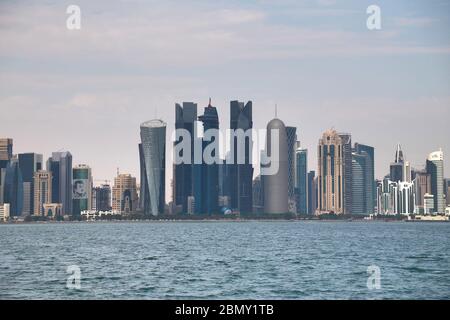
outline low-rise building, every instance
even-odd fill
[[[10,204],[6,203],[4,204],[0,204],[0,221],[4,221],[2,222],[9,220],[10,216]]]

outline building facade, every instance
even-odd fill
[[[287,126],[286,129],[287,144],[288,150],[288,181],[287,179],[288,185],[288,212],[294,213],[297,211],[296,206],[297,201],[296,200],[295,186],[296,182],[296,176],[295,172],[296,168],[295,161],[296,161],[297,131],[297,127]]]
[[[22,214],[24,193],[23,195],[23,180],[21,171],[19,165],[17,158],[13,158],[9,163],[4,171],[3,188],[3,203],[10,203],[10,213],[11,217],[19,216]]]
[[[364,157],[365,167],[364,173],[365,179],[364,177],[365,183],[363,187],[365,195],[365,210],[367,214],[371,214],[375,212],[376,197],[377,195],[376,191],[375,172],[375,151],[374,147],[359,143],[355,143],[354,152]]]
[[[429,200],[429,195],[431,195],[431,175],[424,171],[418,171],[415,173],[415,177],[414,181],[416,194],[415,199],[416,197],[416,212],[420,214],[426,212],[425,205],[425,196],[427,195]],[[429,209],[429,204],[428,207]]]
[[[7,203],[3,204],[0,204],[0,221],[2,221],[4,222],[9,220],[10,218],[10,205]]]
[[[367,162],[368,158],[367,155],[352,153],[352,200],[353,198],[352,207],[352,214],[368,214],[367,202],[367,198],[373,194],[371,192],[367,194],[367,179],[366,175],[367,167]]]
[[[351,188],[352,182],[351,178],[352,170],[351,139],[350,134],[339,134],[333,129],[326,131],[319,141],[318,152],[318,214],[326,213],[345,214],[351,213],[352,204],[351,197]]]
[[[253,143],[251,134],[253,126],[252,115],[252,100],[246,103],[237,101],[230,101],[230,118],[231,140],[233,163],[228,165],[229,171],[229,176],[231,207],[233,210],[243,213],[252,213],[253,194],[252,190],[253,184],[252,145]],[[244,133],[248,133],[248,135],[243,135],[240,139],[236,130],[242,131]],[[243,152],[243,161],[238,161],[238,156]]]
[[[431,193],[434,197],[434,212],[442,214],[445,212],[445,207],[444,182],[444,156],[442,150],[430,153],[426,162],[426,171],[430,174],[431,182]]]
[[[13,139],[9,138],[0,138],[0,169],[6,169],[6,168],[13,156]]]
[[[74,216],[80,217],[82,211],[88,210],[92,210],[92,194],[93,184],[92,171],[89,166],[84,164],[80,164],[73,168],[73,180],[72,184],[73,188],[72,195],[73,202],[72,206],[72,212]]]
[[[63,215],[72,215],[72,191],[73,193],[72,184],[73,176],[72,165],[72,156],[70,152],[66,151],[67,152],[53,152],[51,157],[47,160],[47,171],[50,171],[52,174],[52,198],[55,203],[62,203],[62,209]]]
[[[181,205],[183,214],[188,212],[188,197],[193,196],[193,174],[194,152],[195,127],[197,119],[197,104],[190,102],[183,102],[181,106],[178,102],[175,106],[175,113],[176,117],[175,122],[175,126],[176,130],[183,129],[190,133],[190,155],[179,154],[174,154],[174,157],[185,157],[189,155],[190,163],[184,163],[174,164],[173,184],[173,200],[176,205]],[[175,139],[174,147],[183,141],[180,137]]]
[[[93,199],[92,210],[97,211],[110,211],[112,210],[111,203],[111,188],[109,184],[104,184],[102,185],[94,188],[93,191]]]
[[[298,148],[295,153],[295,164],[296,168],[295,173],[296,178],[297,202],[296,206],[298,214],[309,214],[308,206],[309,207],[308,199],[309,201],[309,190],[308,186],[309,182],[308,169],[307,163],[308,159],[308,150],[306,149]]]
[[[160,120],[152,120],[142,123],[140,127],[141,142],[140,146],[141,170],[141,184],[140,189],[141,195],[144,199],[143,204],[144,213],[147,215],[152,215],[156,216],[163,213],[165,208],[165,175],[166,131],[166,123]]]
[[[130,174],[118,174],[114,181],[114,185],[112,191],[112,210],[117,213],[128,214],[133,212],[137,209],[138,201],[136,178],[131,176]]]
[[[48,171],[41,170],[34,173],[34,212],[33,212],[35,216],[45,216],[44,204],[52,203],[52,183],[53,181],[52,176],[52,172]]]
[[[271,214],[281,214],[288,213],[288,204],[289,200],[288,195],[288,165],[288,141],[285,124],[280,119],[276,118],[268,123],[267,128],[266,151],[268,157],[271,157],[278,152],[278,159],[273,159],[269,166],[279,169],[276,174],[263,175],[264,189],[264,213]],[[275,134],[274,137],[278,137],[278,141],[275,140],[273,145],[272,140],[272,134]]]
[[[30,153],[23,153],[18,155],[19,166],[22,174],[23,186],[23,200],[22,215],[26,216],[34,214],[34,173],[40,170],[43,170],[43,158],[42,154]]]
[[[446,205],[449,206],[450,206],[450,179],[445,179],[444,185],[444,189],[446,198]]]
[[[195,210],[197,214],[212,214],[219,213],[218,199],[219,193],[219,167],[217,163],[206,163],[204,157],[202,157],[201,164],[194,164],[194,194],[196,210]],[[211,105],[211,99],[209,104],[205,109],[203,115],[199,116],[199,121],[203,122],[203,129],[204,135],[210,130],[219,130],[219,121],[217,109]],[[216,153],[219,142],[213,136],[210,141],[204,138],[196,137],[197,141],[201,146],[202,154],[209,153],[204,150],[212,150],[210,154],[213,158],[220,157]]]

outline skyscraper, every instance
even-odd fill
[[[434,212],[439,213],[445,213],[445,200],[443,187],[444,185],[444,171],[443,154],[442,150],[430,153],[426,162],[426,167],[427,173],[429,173],[431,177],[431,192],[434,196]]]
[[[365,213],[369,214],[374,213],[376,198],[376,193],[375,170],[375,151],[373,147],[355,142],[355,146],[354,150],[357,154],[365,156],[365,165],[364,176],[365,183],[363,187],[365,196]],[[352,201],[356,200],[353,197]]]
[[[288,181],[287,179],[288,185],[288,211],[293,213],[297,212],[296,207],[295,184],[296,180],[295,171],[295,164],[296,154],[295,156],[297,139],[296,127],[292,127],[288,126],[286,129],[287,142],[288,152]]]
[[[12,158],[13,154],[13,139],[9,138],[0,138],[0,169],[6,169],[7,166]]]
[[[394,182],[403,181],[404,181],[404,175],[405,171],[404,166],[404,159],[403,152],[399,143],[396,150],[394,162],[390,164],[390,180]]]
[[[136,210],[137,206],[138,197],[137,193],[136,178],[131,176],[130,174],[118,174],[114,181],[114,185],[112,191],[112,210],[119,213],[123,213],[128,214]]]
[[[34,189],[33,187],[34,193],[34,215],[41,216],[45,215],[44,204],[52,203],[52,173],[48,171],[40,170],[34,173]]]
[[[352,200],[352,214],[365,214],[369,213],[367,206],[367,198],[372,196],[371,192],[367,194],[367,178],[366,174],[367,170],[367,165],[368,157],[366,153],[362,154],[354,153],[352,155]]]
[[[267,129],[266,150],[268,157],[272,157],[278,152],[279,158],[271,161],[270,166],[278,167],[278,172],[275,174],[268,174],[263,177],[264,187],[264,213],[275,214],[282,214],[288,212],[288,161],[288,142],[285,124],[280,119],[276,118],[268,122]],[[272,134],[277,132],[278,136],[278,141],[272,146]]]
[[[5,174],[3,186],[3,201],[10,204],[10,216],[19,216],[22,214],[23,202],[23,181],[22,174],[20,169],[19,164],[17,159],[12,159],[5,170]]]
[[[30,153],[24,153],[18,155],[19,166],[22,174],[23,184],[23,204],[22,215],[32,215],[34,212],[34,173],[38,171],[43,169],[43,158],[42,154]]]
[[[201,164],[194,164],[194,194],[196,209],[196,213],[207,214],[219,213],[218,203],[219,185],[219,180],[218,163],[206,164],[204,158]],[[199,116],[199,120],[203,123],[203,130],[204,134],[211,129],[219,129],[219,122],[217,109],[211,105],[211,99],[209,104],[205,109],[203,115]],[[213,136],[210,142],[203,138],[201,142],[202,144],[202,153],[204,154],[205,150],[211,145],[218,144],[218,143]],[[216,157],[215,151],[212,151],[211,156]]]
[[[106,184],[102,185],[94,188],[93,193],[93,202],[92,209],[96,211],[109,211],[112,209],[111,204],[111,189],[110,185]]]
[[[398,199],[399,197],[398,206],[398,213],[401,214],[407,215],[412,214],[415,212],[415,193],[414,184],[410,182],[404,181],[398,183]]]
[[[343,172],[343,190],[344,212],[346,214],[350,214],[352,209],[353,202],[352,195],[352,146],[351,135],[347,133],[339,133],[342,143],[342,150]]]
[[[312,215],[316,212],[317,206],[317,179],[315,176],[315,171],[311,171],[309,172],[308,173],[308,214]]]
[[[338,134],[333,128],[325,132],[319,141],[318,152],[318,214],[324,213],[347,214],[351,212],[352,203],[351,199],[352,185],[352,181],[351,177],[352,171],[351,138],[349,134]]]
[[[173,199],[176,205],[181,205],[183,213],[187,213],[188,197],[193,195],[193,181],[192,174],[193,176],[194,153],[194,130],[197,118],[197,104],[190,102],[183,102],[182,106],[178,104],[175,105],[175,113],[176,117],[175,124],[175,129],[183,129],[188,131],[190,135],[191,154],[190,155],[190,163],[174,164],[174,183],[173,190],[174,194]],[[179,138],[174,142],[174,146],[180,143],[183,139]],[[181,156],[179,157],[187,156],[182,154],[178,155],[174,153],[174,157]]]
[[[431,188],[431,175],[425,171],[417,171],[415,175],[415,179],[414,181],[416,194],[415,199],[416,199],[417,213],[425,213],[424,206],[425,208],[425,196],[430,194],[432,193]],[[433,202],[433,208],[434,206],[434,200]]]
[[[72,215],[72,179],[73,174],[72,169],[72,156],[70,152],[66,151],[67,152],[53,152],[51,157],[47,160],[47,171],[50,171],[52,174],[52,201],[56,203],[62,203],[62,214]]]
[[[165,157],[166,135],[166,123],[161,120],[151,120],[141,124],[140,128],[141,144],[141,175],[144,179],[141,183],[141,193],[144,197],[144,213],[147,215],[152,215],[156,216],[163,213],[165,208]]]
[[[398,207],[399,199],[398,186],[398,182],[394,182],[389,179],[389,175],[377,184],[377,213],[383,215],[394,215],[399,213]]]
[[[8,166],[13,156],[13,140],[9,138],[0,138],[0,204],[4,203],[4,188],[6,169]]]
[[[295,160],[296,168],[295,172],[296,180],[296,189],[298,193],[298,201],[296,206],[297,208],[297,213],[304,214],[308,214],[308,207],[309,203],[308,202],[309,198],[308,177],[308,170],[307,166],[308,150],[304,149],[298,148],[295,154]]]
[[[72,211],[74,216],[80,216],[82,211],[92,209],[92,191],[93,185],[92,172],[90,167],[84,164],[80,164],[73,168],[73,190],[72,194],[73,204],[73,209]]]
[[[230,101],[230,128],[232,132],[231,140],[233,159],[233,164],[229,165],[229,173],[231,205],[232,209],[244,213],[252,213],[252,199],[253,195],[252,190],[253,168],[252,163],[252,135],[244,136],[244,140],[238,138],[235,130],[240,130],[251,133],[253,127],[252,114],[252,100],[245,103],[237,101]],[[238,163],[238,151],[244,153],[244,163]]]
[[[256,213],[263,213],[264,207],[264,192],[262,178],[259,174],[254,180],[253,183],[253,211]]]
[[[445,179],[444,186],[444,190],[446,198],[446,205],[449,206],[450,206],[450,179]]]

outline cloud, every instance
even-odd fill
[[[97,70],[106,64],[144,70],[166,67],[189,67],[224,64],[232,61],[297,59],[305,57],[410,54],[449,53],[449,46],[434,46],[417,43],[402,43],[395,32],[388,30],[374,34],[362,28],[358,31],[335,27],[306,27],[299,24],[287,24],[277,20],[271,12],[255,8],[222,8],[197,4],[170,4],[160,3],[149,6],[137,2],[135,7],[122,7],[114,3],[105,7],[95,7],[89,3],[80,4],[82,12],[82,29],[78,31],[68,31],[65,26],[66,13],[64,5],[22,5],[0,12],[0,56],[4,62],[0,66],[7,67],[5,60],[21,60],[38,65],[45,61],[47,67],[70,70],[70,65],[84,65],[83,70]],[[417,25],[431,23],[427,18],[403,18],[397,20],[397,26]],[[298,11],[299,15],[327,14],[328,8],[321,10],[314,6]],[[334,7],[329,10],[339,10],[342,15],[351,14],[346,10]]]

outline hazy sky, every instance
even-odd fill
[[[339,131],[352,133],[353,141],[373,145],[376,150],[376,177],[383,177],[393,159],[397,142],[401,143],[407,160],[415,167],[422,168],[428,153],[442,147],[446,158],[446,176],[450,176],[450,1],[405,1],[271,0],[251,1],[0,1],[0,137],[14,138],[14,153],[29,152],[43,153],[46,159],[52,151],[68,150],[73,154],[74,164],[85,163],[92,167],[95,179],[113,179],[118,166],[121,172],[139,176],[138,144],[140,123],[158,116],[168,123],[168,140],[174,126],[174,103],[185,101],[198,102],[200,115],[210,98],[218,109],[221,128],[229,126],[229,100],[253,101],[254,128],[264,128],[274,114],[274,104],[278,103],[278,115],[288,125],[297,127],[302,145],[310,150],[309,169],[316,169],[316,147],[322,132],[331,127]],[[382,30],[370,32],[366,26],[366,7],[375,3],[381,8]],[[81,7],[81,30],[68,30],[66,9],[71,3]],[[170,165],[167,180],[171,179]]]

